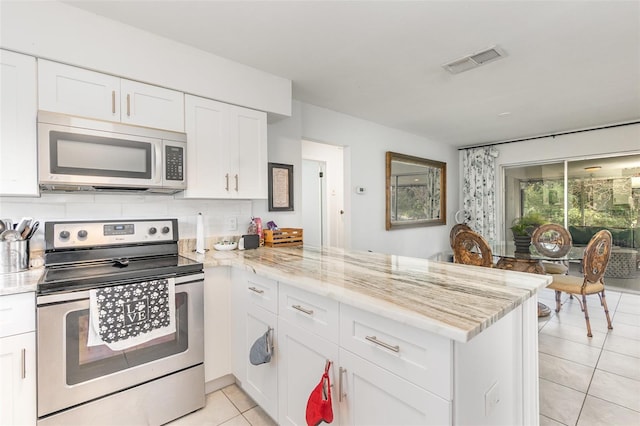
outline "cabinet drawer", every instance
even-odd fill
[[[35,293],[30,292],[17,294],[0,296],[0,338],[14,335],[26,332],[30,332],[35,330]]]
[[[339,303],[325,297],[320,296],[289,286],[280,284],[279,307],[280,317],[284,318],[293,324],[318,335],[332,342],[338,343],[339,339]]]
[[[253,274],[245,273],[246,281],[245,283],[248,303],[257,305],[275,314],[278,312],[278,285],[276,281]]]
[[[448,400],[452,399],[452,344],[449,339],[391,320],[342,304],[340,308],[340,346],[409,381]]]

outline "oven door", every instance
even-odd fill
[[[37,317],[38,365],[38,418],[69,407],[126,389],[145,382],[203,363],[204,358],[203,339],[203,273],[195,276],[178,278],[175,283],[176,333],[121,351],[113,351],[104,345],[87,347],[87,338],[89,319],[89,291],[60,293],[38,297]]]

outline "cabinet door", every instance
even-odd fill
[[[121,79],[121,122],[155,128],[165,129],[184,133],[184,93],[138,82]]]
[[[340,365],[344,370],[341,374],[343,396],[340,405],[341,423],[355,425],[442,425],[451,424],[451,406],[449,402],[349,352],[341,349],[340,354]],[[337,399],[341,383],[333,388],[339,390],[333,395]]]
[[[0,383],[0,425],[34,425],[36,421],[36,385],[35,332],[30,332],[0,339],[0,375],[2,379]]]
[[[231,327],[231,288],[229,267],[225,266],[205,268],[204,297],[204,326],[205,334],[204,338],[205,348],[205,383],[217,379],[231,373],[231,341],[230,337]]]
[[[328,373],[332,386],[332,396],[334,419],[332,424],[340,424],[339,420],[338,405],[335,382],[337,375],[339,350],[337,345],[294,325],[279,317],[278,324],[278,347],[279,425],[306,425],[306,406],[310,394],[320,381],[325,368],[326,360],[333,362]]]
[[[1,103],[0,132],[0,195],[38,195],[36,117],[37,113],[36,76],[36,58],[3,50],[0,50],[0,99]]]
[[[230,143],[229,138],[229,105],[203,98],[190,95],[185,95],[185,120],[188,144],[187,161],[187,190],[182,194],[186,198],[231,198],[229,174],[228,151]]]
[[[249,352],[254,342],[266,333],[268,329],[272,329],[272,341],[276,343],[277,339],[276,327],[277,323],[276,315],[257,306],[253,305],[249,305],[246,315],[246,324],[245,339],[247,351],[244,362],[247,367],[246,372],[246,379],[242,386],[249,396],[251,396],[260,407],[274,419],[278,419],[278,394],[277,371],[278,360],[277,353],[272,354],[270,362],[257,365],[251,364],[249,360]]]
[[[120,78],[109,75],[78,68],[40,59],[38,63],[38,95],[39,109],[56,112],[111,121],[120,121]]]
[[[240,198],[253,199],[267,198],[267,126],[266,113],[258,111],[233,106],[231,117],[231,140],[235,142],[235,148],[230,154],[229,163],[238,165],[231,173],[233,177],[233,188],[236,196]]]

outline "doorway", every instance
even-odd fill
[[[302,140],[302,217],[305,245],[344,248],[345,219],[344,194],[344,159],[343,147]]]

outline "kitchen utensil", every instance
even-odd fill
[[[0,235],[0,241],[17,241],[22,239],[20,233],[19,234],[16,230],[10,229],[3,231]]]
[[[0,233],[4,232],[6,229],[6,227],[4,221],[0,220]]]
[[[30,225],[33,220],[33,218],[29,217],[22,217],[20,221],[15,229],[21,236],[25,229],[25,228]]]
[[[30,240],[38,229],[40,224],[40,222],[39,221],[35,221],[31,227],[30,231],[24,239],[29,240]]]
[[[5,225],[5,230],[14,229],[12,220],[10,219],[2,219]]]

